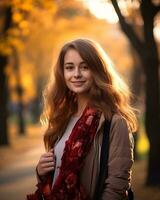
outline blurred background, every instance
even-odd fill
[[[44,0],[0,0],[0,196],[1,200],[20,200],[25,199],[25,195],[34,191],[36,183],[35,168],[40,156],[44,151],[43,140],[43,136],[45,128],[40,124],[39,120],[42,109],[42,92],[48,80],[60,49],[64,42],[80,37],[85,37],[93,39],[99,42],[113,61],[117,70],[129,85],[134,97],[131,103],[140,110],[137,116],[139,123],[139,130],[134,134],[135,140],[135,162],[133,168],[133,174],[132,185],[135,195],[135,200],[160,200],[160,71],[159,67],[160,43],[160,0]]]

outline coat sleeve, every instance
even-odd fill
[[[111,125],[110,134],[109,148],[108,169],[108,176],[105,181],[105,186],[102,197],[102,200],[122,200],[126,199],[126,191],[129,187],[131,178],[131,169],[133,162],[133,137],[131,133],[129,133],[128,127],[126,121],[121,117],[117,115],[113,117]]]

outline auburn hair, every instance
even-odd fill
[[[97,42],[87,39],[76,39],[68,42],[62,47],[57,60],[56,64],[53,69],[53,75],[44,91],[43,95],[44,99],[44,107],[43,112],[41,118],[43,122],[47,122],[47,127],[46,131],[44,135],[44,143],[47,150],[52,148],[57,138],[63,134],[71,116],[76,112],[77,108],[76,94],[73,94],[67,87],[65,83],[64,76],[64,58],[66,53],[69,49],[73,49],[77,51],[89,67],[93,75],[94,82],[89,92],[89,96],[92,101],[90,103],[95,107],[103,112],[106,118],[106,119],[110,119],[113,114],[116,113],[120,114],[126,121],[131,131],[135,133],[137,126],[137,122],[136,117],[134,112],[135,110],[131,105],[131,94],[128,87],[125,83],[116,72],[111,61],[99,44]]]

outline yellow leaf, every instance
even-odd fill
[[[17,12],[13,13],[12,17],[13,15],[13,20],[15,23],[19,23],[23,18],[21,14]]]
[[[24,20],[20,22],[19,25],[20,28],[24,29],[28,28],[28,22],[25,20]]]

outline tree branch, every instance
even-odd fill
[[[144,49],[144,43],[139,39],[134,30],[132,26],[128,23],[126,21],[124,17],[121,12],[121,11],[117,2],[117,0],[111,0],[113,6],[118,16],[119,20],[119,22],[121,26],[122,31],[124,32],[129,39],[131,43],[137,52],[141,55],[142,49],[143,47]]]
[[[160,10],[160,5],[156,6],[157,5],[153,5],[153,13],[155,17]]]
[[[147,49],[151,49],[149,50],[151,51],[153,55],[157,55],[157,51],[156,42],[154,36],[153,30],[154,26],[154,16],[155,16],[158,9],[158,7],[154,5],[152,1],[150,0],[142,0],[140,7],[140,11],[143,19],[144,24],[143,27],[144,35],[144,39],[146,46]],[[148,54],[150,53],[149,51]]]
[[[142,12],[142,17],[147,17],[153,20],[153,19],[160,10],[160,3],[159,5],[155,5],[152,1],[153,0],[142,0],[140,8],[141,8]],[[149,12],[146,11],[149,10]]]

